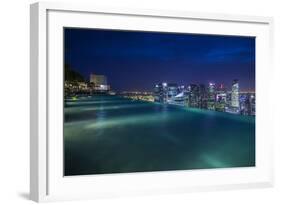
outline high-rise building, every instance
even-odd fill
[[[256,115],[256,99],[255,94],[251,94],[250,98],[251,108],[251,115]]]
[[[101,75],[91,74],[90,77],[90,83],[94,83],[96,85],[107,85],[107,77],[105,75]]]
[[[187,101],[187,106],[192,107],[197,107],[195,108],[199,107],[199,99],[200,95],[199,97],[200,87],[198,85],[194,84],[190,84],[187,88],[187,94],[188,92]]]
[[[158,83],[160,84],[156,84],[154,88],[154,101],[157,102],[164,102],[164,87],[162,83]]]
[[[231,106],[234,108],[239,108],[239,85],[238,80],[233,80],[232,86],[231,97]]]
[[[218,111],[220,111],[224,112],[225,110],[226,105],[227,101],[227,95],[225,86],[222,84],[221,84],[217,87],[216,94],[216,102],[215,109]]]
[[[240,113],[244,115],[250,115],[251,113],[251,107],[250,100],[249,96],[250,98],[249,94],[242,94],[240,98]]]
[[[99,92],[106,92],[110,90],[110,86],[107,83],[107,77],[105,75],[101,75],[91,74],[90,77],[90,82],[92,85],[94,91]]]
[[[167,86],[167,95],[168,99],[173,97],[177,95],[179,91],[178,85],[175,83],[168,83]]]
[[[244,115],[255,115],[255,95],[252,93],[245,93],[241,95],[240,100],[240,113]]]
[[[207,109],[211,110],[215,110],[216,94],[216,90],[215,83],[209,83],[208,90],[207,108]]]
[[[164,92],[165,98],[165,102],[169,102],[168,103],[173,101],[175,96],[179,93],[179,89],[177,84],[175,83],[163,83]]]
[[[199,108],[207,109],[207,102],[208,98],[205,85],[203,84],[199,84]]]
[[[177,96],[179,93],[179,88],[177,84],[173,83],[167,83],[163,82],[165,83],[156,84],[154,90],[154,100],[157,102],[163,102],[172,103],[176,95]]]

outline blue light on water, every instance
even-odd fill
[[[96,96],[88,98],[78,98],[74,101],[67,100],[65,108],[64,137],[64,147],[65,175],[75,175],[155,171],[179,170],[200,169],[255,166],[255,116],[243,116],[189,108],[172,105],[164,105],[157,103],[134,101],[116,96]]]

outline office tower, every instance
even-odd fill
[[[102,75],[90,74],[90,83],[94,83],[96,85],[107,85],[107,77],[104,75]]]
[[[242,94],[240,97],[240,113],[243,115],[250,115],[251,113],[250,97],[250,95],[248,94]]]
[[[207,109],[207,101],[208,100],[207,96],[208,98],[206,88],[204,84],[200,84],[198,85],[199,87],[199,108],[206,109]]]
[[[209,83],[208,90],[207,108],[207,109],[211,110],[215,110],[216,94],[216,90],[215,83]]]
[[[187,106],[192,107],[197,107],[195,108],[199,107],[200,103],[199,105],[200,101],[199,103],[200,97],[199,99],[200,95],[200,89],[198,85],[194,84],[190,84],[187,88],[187,94],[188,92],[187,101]]]
[[[247,94],[242,94],[240,98],[240,113],[244,115],[255,115],[255,95],[251,93],[245,93]]]
[[[155,85],[154,92],[154,99],[156,102],[173,103],[173,102],[178,94],[180,90],[177,84],[175,83],[170,83],[162,82],[164,83],[157,84]]]
[[[221,84],[217,87],[216,94],[216,99],[215,110],[224,112],[225,110],[226,105],[227,101],[227,95],[225,86],[222,84]]]
[[[164,87],[162,83],[158,83],[160,84],[156,84],[154,88],[154,101],[157,102],[164,102],[164,91],[163,87]]]
[[[256,99],[255,94],[251,94],[250,97],[250,107],[251,111],[250,114],[252,115],[256,115]]]
[[[108,92],[110,89],[110,85],[107,84],[107,77],[105,75],[101,75],[91,74],[90,77],[90,83],[92,86],[92,88],[93,92],[104,93],[104,92]]]
[[[171,102],[173,101],[175,96],[179,93],[179,89],[177,84],[175,83],[163,83],[164,87],[165,96],[166,102]]]
[[[239,85],[238,80],[233,80],[232,86],[231,97],[231,106],[234,108],[239,108]]]

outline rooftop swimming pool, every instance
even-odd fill
[[[81,97],[73,100],[65,99],[64,116],[64,171],[66,176],[75,175],[121,173],[155,171],[182,170],[255,166],[255,117],[189,108],[180,106],[130,100],[119,96],[109,96]]]

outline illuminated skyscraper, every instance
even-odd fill
[[[232,84],[231,99],[231,106],[235,108],[239,108],[239,85],[238,80],[234,80]]]
[[[207,109],[207,105],[208,97],[205,85],[203,84],[199,84],[199,108]]]
[[[200,92],[200,87],[196,84],[190,84],[187,88],[188,93],[187,104],[190,107],[199,107],[200,104],[199,103],[200,97],[199,99],[200,95],[199,96]]]
[[[93,86],[94,91],[101,92],[106,92],[110,90],[110,86],[107,83],[107,77],[105,75],[101,75],[91,74],[90,77],[90,83],[94,85]]]
[[[216,91],[215,83],[209,83],[208,90],[208,94],[207,107],[209,110],[213,110],[215,109]]]
[[[223,112],[225,111],[225,107],[227,102],[227,96],[226,89],[223,84],[221,84],[217,87],[216,98],[216,109],[217,111],[221,111]]]
[[[157,102],[164,102],[165,98],[164,100],[164,85],[161,83],[157,84],[156,83],[154,90],[154,101]]]
[[[240,96],[240,113],[244,115],[255,115],[255,94],[251,93],[245,93]]]
[[[177,84],[175,83],[170,83],[162,82],[164,83],[157,84],[155,85],[154,92],[154,100],[158,102],[172,103],[174,99],[179,93],[179,88]]]
[[[96,85],[107,85],[107,77],[105,75],[101,75],[91,74],[90,77],[90,83],[94,83]]]
[[[175,96],[179,93],[179,89],[177,84],[175,83],[169,83],[165,85],[165,83],[163,83],[164,88],[165,92],[165,98],[167,103],[168,101],[168,103],[173,101]]]

